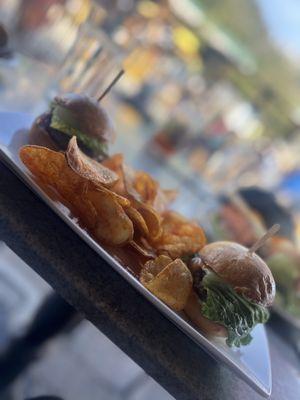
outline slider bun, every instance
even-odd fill
[[[227,329],[223,326],[212,321],[204,317],[201,312],[201,301],[195,292],[192,290],[189,297],[184,310],[187,315],[197,327],[199,327],[201,331],[207,335],[212,336],[219,337],[223,337],[227,338],[228,334]]]
[[[110,142],[114,135],[112,124],[107,112],[97,103],[97,101],[85,95],[81,95],[73,93],[55,97],[54,102],[59,105],[65,108],[71,113],[75,121],[76,119],[76,126],[85,134],[90,137]]]
[[[58,147],[50,137],[46,129],[48,119],[52,118],[51,117],[50,113],[48,112],[41,115],[35,119],[33,123],[29,132],[29,144],[32,145],[36,145],[43,146],[49,148],[53,150],[58,150]]]
[[[236,243],[232,242],[221,241],[209,244],[202,248],[200,254],[205,264],[234,289],[238,294],[243,295],[252,302],[264,306],[268,306],[273,303],[275,295],[275,282],[272,274],[266,263],[255,253],[249,253],[247,248]]]

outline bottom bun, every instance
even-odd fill
[[[45,119],[48,118],[48,114],[46,113],[38,117],[37,117],[35,121],[34,121],[29,133],[29,144],[32,145],[36,145],[45,147],[49,148],[53,150],[59,150],[55,143],[53,141],[50,137],[43,125]]]
[[[211,321],[202,315],[201,310],[201,301],[195,292],[196,291],[192,291],[189,297],[186,305],[184,310],[187,315],[192,321],[192,322],[200,328],[202,332],[206,334],[211,336],[224,337],[228,338],[228,333],[227,329],[223,326],[217,323]]]

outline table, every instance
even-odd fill
[[[102,260],[67,226],[10,171],[0,162],[0,238],[19,256],[85,317],[101,330],[105,335],[127,354],[171,394],[177,399],[233,399],[255,400],[262,398],[226,368],[218,364],[208,356],[170,322],[108,265]],[[300,396],[300,369],[299,362],[293,349],[270,329],[269,333],[273,378],[272,400],[298,400]]]

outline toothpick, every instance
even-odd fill
[[[249,254],[251,254],[255,253],[258,249],[264,245],[266,241],[276,233],[279,231],[280,227],[280,225],[278,224],[274,224],[261,238],[256,241],[248,251]]]
[[[100,102],[106,95],[116,83],[122,76],[122,75],[126,72],[122,69],[113,80],[100,96],[97,100],[97,102]]]

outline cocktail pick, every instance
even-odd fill
[[[280,228],[280,224],[274,224],[264,235],[253,244],[249,250],[248,249],[249,254],[252,254],[256,252],[259,248],[263,246],[268,239],[278,232]]]
[[[124,69],[121,69],[114,79],[112,81],[99,97],[97,100],[97,102],[100,102],[106,95],[116,83],[123,75],[125,73]]]

